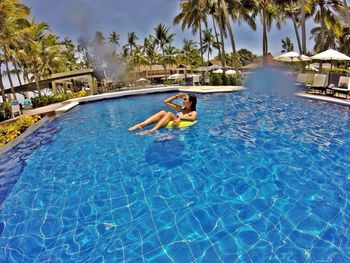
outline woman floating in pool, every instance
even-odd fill
[[[141,135],[149,134],[154,132],[160,128],[165,126],[171,121],[173,121],[172,126],[175,129],[179,124],[180,120],[192,121],[196,120],[196,107],[197,99],[195,95],[191,94],[185,94],[181,93],[171,97],[165,100],[164,103],[169,107],[179,112],[176,115],[172,112],[167,112],[163,110],[155,114],[144,121],[133,126],[128,129],[131,131],[141,129],[146,126],[153,123],[157,123],[153,128],[139,133]],[[184,106],[179,105],[172,102],[177,99],[182,99]]]

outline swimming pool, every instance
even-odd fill
[[[0,161],[1,181],[0,262],[147,262],[305,262],[350,262],[350,112],[348,108],[317,102],[248,92],[198,95],[199,123],[184,130],[163,130],[151,136],[138,136],[127,128],[162,108],[161,102],[174,93],[135,96],[80,105],[66,114],[47,123]]]

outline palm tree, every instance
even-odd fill
[[[189,40],[185,39],[183,41],[183,45],[182,49],[180,53],[180,60],[181,58],[184,62],[185,61],[185,71],[187,74],[187,69],[188,65],[192,65],[193,62],[195,62],[198,55],[196,44],[193,40]]]
[[[132,55],[133,51],[133,47],[137,46],[136,45],[136,41],[138,40],[138,37],[137,37],[135,32],[130,32],[132,33],[128,33],[128,44],[130,48],[130,52]]]
[[[140,45],[136,45],[134,49],[133,55],[133,60],[135,64],[138,68],[138,72],[140,75],[140,67],[141,65],[146,63],[147,61],[143,52],[143,47]]]
[[[281,0],[276,0],[276,4],[279,6],[281,11],[283,10],[285,16],[291,19],[292,20],[293,26],[295,33],[300,55],[302,52],[302,48],[299,31],[299,20],[300,20],[298,16],[300,13],[300,1],[296,0],[287,0],[289,1]]]
[[[87,68],[91,68],[92,64],[92,59],[89,53],[88,47],[89,43],[89,41],[84,37],[80,37],[79,36],[78,41],[77,51],[82,54],[82,64]]]
[[[128,67],[128,59],[130,54],[129,53],[128,45],[123,45],[122,48],[120,55],[124,63],[125,67]]]
[[[290,52],[294,50],[294,45],[290,38],[289,37],[285,37],[287,38],[281,40],[282,44],[282,51],[281,51],[282,53],[286,52]]]
[[[109,41],[113,46],[113,53],[115,56],[116,52],[116,46],[120,46],[119,42],[120,38],[120,35],[118,34],[114,31],[112,32],[111,32],[109,37]]]
[[[203,31],[203,44],[202,49],[203,47],[203,52],[207,52],[207,65],[209,68],[209,57],[212,52],[212,47],[215,42],[214,38],[212,34],[212,29],[207,29]]]
[[[39,96],[41,96],[40,83],[39,83],[41,75],[42,75],[43,71],[44,60],[47,58],[43,56],[45,52],[46,45],[45,44],[46,39],[50,37],[51,32],[49,30],[49,26],[45,23],[41,22],[41,23],[36,24],[34,20],[33,20],[28,30],[28,35],[30,35],[30,42],[26,43],[20,53],[23,59],[26,60],[28,66],[30,66],[30,71],[34,76],[36,84],[37,91]]]
[[[201,65],[203,65],[202,30],[202,25],[203,21],[206,27],[207,23],[206,16],[206,11],[207,7],[206,4],[206,0],[182,0],[180,4],[180,13],[174,18],[173,23],[175,25],[181,23],[181,27],[183,32],[186,28],[192,28],[192,34],[199,32],[200,44],[201,61]]]
[[[236,50],[235,42],[232,30],[230,23],[230,16],[234,22],[238,21],[238,22],[242,21],[247,22],[250,27],[254,30],[256,30],[256,25],[251,13],[249,12],[255,8],[254,2],[248,1],[243,2],[238,0],[232,0],[228,1],[228,6],[227,8],[225,0],[221,0],[220,3],[222,7],[224,18],[229,35],[231,43],[232,49],[232,59],[236,72],[238,72],[239,64],[239,59],[238,54]]]
[[[267,63],[268,47],[268,32],[269,30],[270,32],[273,21],[276,20],[276,24],[279,29],[281,27],[280,14],[279,10],[280,11],[277,7],[276,3],[272,0],[259,0],[261,1],[257,1],[257,10],[260,15],[260,17],[263,27],[263,51],[264,63]]]
[[[214,30],[216,41],[216,43],[222,43],[218,46],[218,50],[219,56],[223,66],[225,65],[224,57],[221,49],[221,46],[223,46],[223,39],[222,37],[222,42],[219,42],[219,41],[216,24],[216,20],[219,20],[217,15],[218,11],[217,2],[216,0],[207,0],[207,2],[206,4],[208,8],[207,12],[211,15],[212,19],[212,23]],[[222,28],[220,25],[220,30],[222,30]]]
[[[340,21],[336,14],[332,10],[340,10],[343,6],[341,2],[336,0],[311,0],[313,7],[312,13],[316,15],[315,16],[314,21],[320,24],[320,29],[321,29],[318,41],[320,41],[317,46],[321,49],[318,51],[322,51],[326,49],[328,45],[326,40],[326,36],[327,32],[325,31],[331,31],[336,37],[340,37],[342,33],[342,26]]]
[[[17,99],[14,88],[10,72],[9,65],[11,62],[11,57],[10,55],[11,51],[11,47],[17,46],[24,38],[23,30],[30,24],[26,18],[29,14],[30,11],[28,7],[22,4],[17,0],[5,0],[0,2],[0,47],[3,51],[4,60],[6,69],[12,93],[13,93],[14,99]]]
[[[170,33],[170,28],[166,26],[163,24],[159,24],[155,29],[154,27],[155,32],[155,36],[154,37],[155,43],[159,46],[162,51],[163,63],[164,70],[166,71],[166,75],[167,73],[165,55],[165,48],[171,44],[175,35]]]
[[[156,44],[154,38],[151,37],[153,36],[149,36],[149,38],[144,38],[144,44],[143,49],[144,47],[144,52],[148,58],[149,61],[150,71],[152,71],[152,66],[156,61],[158,55],[157,53],[157,49]]]

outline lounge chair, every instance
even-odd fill
[[[309,74],[298,74],[297,77],[296,82],[293,84],[298,85],[306,85],[308,78]]]
[[[347,100],[350,93],[350,77],[342,76],[339,78],[339,82],[337,87],[335,87],[331,88],[333,92],[333,96],[338,97],[339,97],[339,94],[345,94],[346,97],[345,97]]]
[[[17,100],[13,100],[12,102],[11,100],[11,117],[13,118],[17,116],[17,115],[19,116],[21,115],[21,111],[20,106]]]
[[[308,88],[308,92],[311,93],[316,92],[322,94],[326,94],[327,84],[327,75],[325,74],[315,74],[312,85],[307,85]]]

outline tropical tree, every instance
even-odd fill
[[[144,44],[143,49],[144,47],[144,52],[146,55],[147,56],[150,68],[150,71],[152,71],[152,65],[155,64],[156,61],[158,57],[157,50],[156,42],[155,42],[154,38],[151,37],[153,36],[149,36],[149,38],[144,38]]]
[[[238,52],[240,63],[243,67],[244,66],[250,63],[257,61],[258,57],[257,55],[248,50],[243,48],[244,49],[240,49]]]
[[[294,49],[294,45],[290,38],[289,37],[285,37],[287,38],[281,40],[282,46],[282,51],[281,51],[282,53],[287,52],[293,51]]]
[[[122,48],[120,55],[121,58],[124,63],[124,66],[127,67],[128,67],[128,59],[130,55],[129,51],[128,44],[127,45],[123,45]]]
[[[98,31],[96,31],[94,40],[93,41],[94,46],[94,50],[95,66],[98,68],[102,68],[103,62],[103,60],[105,55],[104,53],[105,49],[104,49],[106,41],[104,36],[102,32]]]
[[[342,25],[335,11],[339,10],[343,8],[343,4],[338,0],[309,0],[312,7],[311,13],[315,15],[314,21],[320,25],[319,37],[316,39],[320,42],[315,45],[320,49],[317,51],[322,51],[326,49],[329,45],[326,34],[328,34],[330,30],[335,37],[340,37],[342,33]]]
[[[120,38],[120,35],[118,34],[114,31],[112,32],[111,32],[109,37],[109,41],[113,46],[113,52],[114,56],[116,54],[116,50],[117,46],[120,46],[119,42]]]
[[[164,50],[165,54],[165,62],[169,65],[171,65],[178,64],[178,60],[179,60],[178,56],[180,52],[179,51],[178,49],[173,46],[169,45],[167,46],[166,46]]]
[[[132,33],[128,33],[128,43],[131,55],[133,53],[133,49],[136,45],[136,41],[138,40],[138,37],[137,37],[135,32],[130,32]]]
[[[54,54],[58,49],[56,45],[51,50],[50,44],[52,44],[52,34],[49,30],[49,26],[45,23],[36,23],[33,19],[30,26],[27,30],[27,33],[30,37],[29,41],[24,44],[23,48],[20,52],[22,59],[25,60],[29,68],[28,71],[32,73],[34,77],[36,84],[37,91],[39,96],[41,96],[40,83],[40,78],[45,75],[45,69],[47,57],[46,58],[47,52],[53,51]]]
[[[82,59],[81,63],[83,67],[90,68],[91,68],[93,63],[91,55],[89,54],[89,50],[88,48],[89,44],[89,40],[85,37],[82,36],[78,38],[78,42],[77,51],[82,55]]]
[[[202,49],[203,47],[203,52],[207,52],[207,65],[209,68],[209,59],[210,55],[212,52],[212,46],[214,45],[215,41],[215,40],[212,34],[212,29],[207,29],[203,31],[203,42]]]
[[[257,6],[256,4],[257,12],[259,13],[261,21],[263,28],[263,53],[264,63],[268,62],[267,61],[268,49],[268,31],[270,31],[272,26],[273,21],[275,21],[278,29],[279,28],[281,27],[281,22],[280,11],[274,0],[261,0],[256,2]]]
[[[200,56],[197,50],[197,48],[196,43],[192,40],[183,39],[183,46],[181,52],[180,50],[179,58],[181,62],[181,63],[185,64],[185,71],[187,74],[187,69],[189,65],[200,63]]]
[[[224,45],[225,46],[224,40],[224,36],[223,32],[224,28],[222,25],[222,18],[218,11],[218,7],[217,0],[207,0],[206,4],[208,8],[208,12],[211,16],[215,35],[216,43],[215,47],[217,48],[219,53],[219,57],[221,61],[221,64],[225,67],[226,62],[225,60],[225,56],[221,55],[225,53]],[[218,20],[221,38],[221,42],[220,43],[219,38],[216,26]]]
[[[231,43],[232,49],[232,58],[236,72],[238,72],[239,64],[239,60],[238,55],[236,50],[235,41],[233,33],[230,22],[230,16],[234,22],[238,22],[243,21],[247,23],[253,30],[256,30],[256,25],[252,15],[249,12],[255,8],[254,2],[250,1],[246,1],[234,0],[227,1],[228,3],[227,8],[225,0],[220,0],[220,4],[222,8],[226,26],[228,31]]]
[[[162,50],[163,66],[165,71],[166,71],[166,67],[165,50],[166,47],[171,45],[172,42],[175,35],[170,33],[170,28],[166,26],[163,24],[159,24],[155,29],[154,27],[155,33],[154,38],[155,42],[160,48]]]
[[[287,18],[291,19],[295,33],[298,47],[300,55],[302,52],[302,48],[299,30],[300,18],[301,7],[300,6],[300,1],[296,0],[287,0],[289,1],[281,0],[276,0],[276,4],[279,6],[281,11],[283,10],[283,15]]]
[[[182,0],[180,4],[180,14],[176,15],[173,21],[174,26],[181,23],[181,27],[183,31],[187,28],[191,28],[193,35],[199,32],[200,43],[201,65],[203,65],[203,50],[202,43],[203,45],[202,36],[202,22],[207,27],[206,11],[207,12],[206,0]]]
[[[11,47],[18,46],[19,44],[24,38],[23,30],[29,25],[29,21],[26,19],[30,12],[29,8],[21,3],[17,0],[4,0],[0,2],[0,47],[3,51],[4,61],[12,93],[15,99],[17,99],[14,88],[10,72],[11,54]],[[3,101],[4,99],[4,94],[2,91]]]
[[[63,55],[67,61],[67,68],[70,70],[72,70],[80,68],[77,62],[76,54],[75,51],[76,51],[75,46],[72,40],[67,37],[65,37],[63,41],[59,43],[64,47]]]
[[[132,55],[135,67],[136,65],[138,69],[138,73],[140,73],[140,66],[147,63],[147,60],[143,52],[143,47],[140,45],[136,45],[134,49],[134,51]]]

